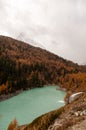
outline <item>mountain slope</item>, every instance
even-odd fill
[[[32,88],[37,87],[41,87],[46,84],[46,85],[51,84],[55,84],[61,86],[59,87],[64,87],[68,90],[75,91],[80,91],[83,89],[84,92],[86,89],[86,67],[84,66],[80,66],[70,61],[68,61],[54,54],[40,48],[36,47],[34,47],[26,43],[13,39],[8,37],[0,36],[0,94],[8,94],[16,91],[17,90]]]

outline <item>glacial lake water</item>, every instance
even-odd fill
[[[25,124],[29,123],[37,117],[45,113],[58,108],[64,105],[63,98],[64,100],[65,93],[64,91],[56,90],[56,86],[46,86],[48,87],[38,88],[37,88],[30,90],[25,91],[20,94],[9,99],[4,101],[0,102],[0,130],[7,130],[7,128],[10,122],[15,118],[18,120],[19,125]]]

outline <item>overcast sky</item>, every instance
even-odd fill
[[[68,59],[78,63],[80,64],[86,62],[85,54],[86,52],[86,0],[0,0],[0,35],[4,35],[23,40],[27,42],[31,42],[35,41],[40,46],[47,49],[47,50],[51,51],[60,56]]]

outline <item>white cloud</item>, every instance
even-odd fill
[[[49,50],[63,57],[74,61],[80,63],[86,61],[85,57],[86,45],[85,43],[86,39],[86,35],[85,37],[86,31],[86,0],[0,0],[0,34],[10,36],[16,38],[22,39],[28,42],[30,38],[39,43],[40,43]],[[21,36],[22,33],[22,38]]]

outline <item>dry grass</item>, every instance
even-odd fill
[[[7,130],[17,130],[18,124],[17,120],[15,118],[9,125]]]
[[[55,119],[59,117],[60,114],[64,111],[64,107],[61,107],[60,109],[53,111],[50,112],[41,116],[36,119],[30,124],[25,127],[24,130],[47,130],[47,129],[49,126],[50,125],[54,122]],[[20,128],[20,130],[21,130],[21,129]]]

